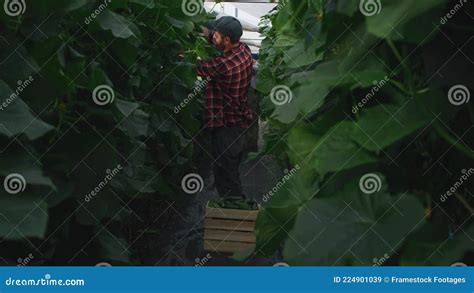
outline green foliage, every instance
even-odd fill
[[[461,105],[450,103],[448,92],[455,85],[472,85],[473,68],[466,49],[460,55],[457,49],[469,43],[472,33],[468,17],[460,12],[446,24],[440,24],[440,19],[459,1],[381,1],[381,11],[371,16],[364,16],[359,9],[359,1],[293,0],[279,6],[279,11],[268,16],[263,23],[262,32],[266,35],[260,57],[261,68],[257,87],[263,97],[262,114],[269,123],[270,130],[266,137],[265,153],[279,157],[285,166],[301,165],[301,171],[273,196],[260,214],[257,224],[257,253],[272,254],[283,244],[283,257],[289,264],[310,265],[331,265],[335,264],[370,265],[378,264],[375,260],[388,255],[392,264],[427,264],[448,265],[472,253],[474,235],[472,229],[473,198],[467,181],[447,200],[440,199],[463,175],[462,170],[472,170],[472,126],[474,119],[472,102]],[[359,184],[367,173],[379,179],[377,193],[365,194]],[[273,89],[284,84],[291,90],[292,100],[287,92],[285,103],[272,103]],[[462,8],[472,12],[472,5]]]
[[[72,264],[77,263],[78,253],[85,253],[89,260],[114,260],[124,262],[129,260],[128,242],[124,240],[121,227],[131,214],[129,202],[135,198],[166,199],[178,200],[182,195],[179,179],[189,171],[193,148],[191,137],[198,133],[200,122],[201,105],[198,96],[176,115],[172,110],[191,93],[196,79],[195,69],[196,57],[208,55],[210,47],[197,35],[199,26],[210,18],[204,12],[191,18],[182,12],[181,1],[170,0],[74,1],[49,0],[45,1],[28,1],[25,14],[15,17],[0,13],[0,103],[6,102],[0,112],[0,173],[2,184],[7,175],[17,173],[25,177],[26,189],[15,196],[0,188],[0,234],[2,246],[15,241],[18,251],[10,251],[7,257],[16,260],[22,248],[30,252],[41,246],[43,257]],[[105,106],[94,102],[93,93],[98,86],[109,86],[113,92]],[[90,194],[100,186],[100,192]],[[188,52],[184,59],[179,55]],[[113,172],[114,177],[106,179]],[[104,188],[99,184],[107,182]]]

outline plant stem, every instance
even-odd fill
[[[435,130],[436,130],[437,134],[447,142],[455,147],[469,158],[474,159],[474,154],[467,149],[467,148],[462,145],[454,138],[448,133],[444,130],[442,126],[437,122],[436,122],[432,124]]]
[[[463,205],[471,214],[472,215],[474,215],[474,208],[470,206],[468,202],[459,194],[458,193],[454,193],[455,196]]]
[[[290,24],[291,23],[293,24],[295,20],[300,13],[302,9],[306,6],[307,2],[305,1],[301,1],[300,4],[292,16],[292,17],[288,23]]]
[[[396,47],[392,40],[388,39],[386,41],[389,46],[392,50],[397,59],[400,63],[400,64],[404,69],[407,76],[406,80],[408,81],[410,96],[411,94],[412,96],[415,91],[414,80],[414,78],[413,74],[410,69],[406,63],[406,59],[403,59],[400,53]]]
[[[408,90],[405,88],[403,84],[398,81],[394,80],[395,79],[390,79],[390,83],[392,84],[402,92],[405,94],[409,95],[410,94]]]

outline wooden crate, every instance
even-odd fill
[[[204,250],[208,251],[226,253],[233,253],[247,249],[256,243],[255,231],[254,233],[256,219],[259,211],[250,211],[233,209],[211,208],[208,202],[204,223]]]

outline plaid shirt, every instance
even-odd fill
[[[212,79],[207,83],[205,93],[205,101],[206,105],[204,117],[206,127],[210,128],[214,128],[226,126],[236,126],[242,128],[248,128],[253,118],[253,113],[247,103],[248,99],[248,92],[252,75],[253,60],[250,48],[245,43],[239,43],[239,45],[222,55],[209,60],[199,62],[197,72],[199,76]]]

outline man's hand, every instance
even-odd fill
[[[213,43],[213,40],[212,39],[214,31],[208,29],[207,27],[201,26],[202,32],[200,35],[207,39],[210,43]]]
[[[208,39],[209,39],[209,37],[211,34],[211,29],[210,31],[207,27],[201,26],[202,32],[202,34],[201,35]]]

